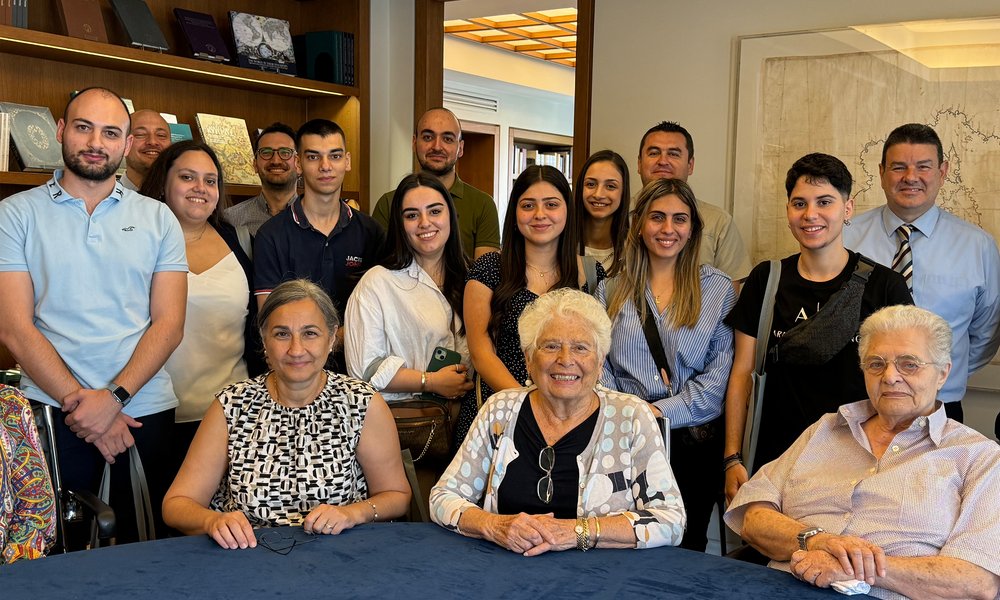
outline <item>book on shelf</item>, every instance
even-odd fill
[[[300,67],[300,73],[304,70],[304,76],[309,79],[350,86],[355,86],[354,71],[354,33],[332,31],[309,32],[294,37],[295,54]]]
[[[181,141],[189,140],[193,140],[192,131],[190,125],[186,124],[173,123],[169,123],[171,144]]]
[[[0,102],[0,112],[10,114],[10,135],[21,170],[40,172],[52,171],[63,166],[61,146],[56,138],[56,124],[48,107],[43,107],[4,102]]]
[[[243,67],[289,75],[296,75],[296,64],[289,22],[285,20],[261,16],[235,11],[229,11],[238,64]]]
[[[63,27],[67,36],[107,43],[108,38],[99,0],[57,0],[58,10]]]
[[[144,0],[110,0],[115,13],[129,38],[131,46],[150,50],[165,51],[169,50],[169,46],[150,9]]]
[[[10,159],[10,133],[11,117],[8,113],[0,112],[0,172],[8,171]]]
[[[175,7],[173,11],[183,33],[188,42],[193,57],[214,62],[230,62],[231,58],[228,49],[212,16],[207,14]]]
[[[0,25],[13,25],[12,4],[13,0],[0,0]]]
[[[243,118],[228,117],[202,113],[197,113],[195,118],[202,140],[214,149],[222,165],[226,184],[258,185],[260,181],[255,170],[253,151],[246,123]]]

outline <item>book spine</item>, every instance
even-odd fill
[[[0,172],[5,172],[9,170],[10,154],[10,126],[11,118],[9,114],[5,113],[0,113]]]

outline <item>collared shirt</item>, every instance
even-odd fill
[[[706,265],[701,265],[701,311],[695,327],[674,328],[670,326],[670,314],[668,308],[655,317],[658,332],[671,372],[670,391],[665,385],[650,351],[638,313],[631,299],[625,303],[613,323],[610,350],[606,359],[601,382],[608,388],[635,395],[655,404],[670,421],[672,428],[707,423],[721,414],[734,354],[733,329],[722,321],[735,304],[736,298],[732,283],[725,273]],[[596,297],[607,307],[607,280],[598,287]],[[656,304],[648,284],[645,291],[647,310],[652,311]]]
[[[496,205],[489,195],[462,181],[456,173],[455,181],[449,190],[458,215],[459,225],[462,235],[463,251],[472,258],[477,247],[500,248],[500,238],[499,223]],[[383,228],[387,228],[394,190],[384,193],[372,209],[372,216]]]
[[[716,268],[726,273],[734,281],[745,279],[749,274],[753,266],[742,238],[729,213],[711,203],[699,201],[698,208],[703,224],[702,240],[699,253],[700,262]]]
[[[0,271],[29,273],[33,285],[35,326],[47,338],[78,382],[87,389],[103,389],[126,365],[151,322],[150,294],[153,275],[158,272],[187,272],[185,241],[177,219],[163,203],[127,190],[120,184],[88,215],[84,201],[73,197],[59,184],[63,171],[58,169],[46,184],[9,197],[0,204]],[[140,390],[130,390],[134,397],[123,412],[133,417],[149,416],[178,406],[169,377],[161,367]],[[58,406],[26,373],[21,382],[27,398]]]
[[[126,189],[137,192],[139,188],[127,175],[127,173],[124,173],[120,176],[119,180],[122,186]]]
[[[764,501],[774,504],[780,512],[808,526],[817,526],[832,534],[858,536],[882,547],[888,556],[915,557],[940,555],[964,560],[1000,575],[1000,511],[996,510],[1000,491],[1000,446],[969,427],[947,418],[942,404],[929,416],[916,418],[908,429],[897,434],[880,459],[875,457],[861,425],[876,414],[869,400],[843,405],[837,413],[827,414],[805,432],[780,458],[766,465],[739,490],[724,518],[727,524],[740,534],[747,504]],[[882,598],[903,598],[888,590],[873,588],[871,595]],[[773,567],[787,569],[787,563],[772,562]]]
[[[652,413],[639,398],[598,387],[594,389],[599,399],[598,420],[587,448],[576,457],[579,472],[578,517],[624,515],[634,529],[637,549],[679,544],[683,536],[686,518],[683,502],[667,458],[663,439]],[[479,412],[459,452],[430,493],[430,515],[433,521],[448,529],[457,530],[462,512],[477,505],[487,512],[497,513],[498,492],[510,464],[521,455],[513,440],[520,409],[534,387],[505,389],[492,396]]]
[[[259,229],[264,223],[272,218],[268,204],[262,193],[254,197],[246,200],[227,208],[224,212],[224,219],[235,227],[243,226],[247,227],[251,235],[256,236]]]
[[[402,367],[424,371],[430,362],[435,348],[439,346],[454,350],[463,356],[463,364],[471,366],[465,335],[458,333],[462,326],[461,315],[456,315],[445,297],[431,278],[414,260],[407,269],[389,270],[381,266],[374,267],[364,275],[348,301],[345,317],[344,345],[348,374],[369,382],[375,389],[380,391],[387,402],[413,397],[411,392],[382,392]]]
[[[255,295],[268,294],[281,282],[299,278],[309,279],[327,291],[341,315],[349,297],[363,274],[378,262],[382,254],[384,235],[383,229],[366,214],[354,211],[343,202],[339,203],[340,216],[337,224],[328,236],[317,230],[310,224],[301,205],[301,196],[291,200],[288,208],[264,224],[258,232],[254,248],[254,279]]]
[[[1000,346],[1000,259],[996,243],[990,235],[976,226],[934,206],[912,223],[917,229],[909,236],[913,262],[913,298],[916,305],[938,314],[947,321],[953,332],[951,372],[938,397],[945,402],[959,401],[964,397],[968,377],[991,360]],[[854,218],[852,226],[844,229],[845,245],[886,266],[890,266],[899,244],[895,231],[904,222],[885,205]]]

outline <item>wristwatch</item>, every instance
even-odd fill
[[[800,550],[807,550],[807,543],[808,539],[820,533],[824,532],[824,529],[817,527],[810,527],[800,531],[797,535],[798,543]]]
[[[583,518],[578,518],[574,530],[576,534],[577,544],[577,548],[585,553],[590,547],[590,537],[588,520]]]
[[[110,391],[114,399],[124,408],[130,402],[131,394],[123,387],[112,382],[105,388]]]

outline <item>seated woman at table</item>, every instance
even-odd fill
[[[947,323],[935,314],[914,306],[892,306],[873,313],[861,326],[859,348],[869,400],[846,404],[809,427],[782,456],[765,466],[738,491],[724,519],[753,546],[772,559],[771,567],[790,569],[797,578],[823,588],[834,582],[857,579],[875,586],[869,594],[881,598],[995,598],[1000,586],[1000,553],[995,551],[1000,532],[1000,515],[996,504],[1000,494],[1000,446],[969,427],[947,418],[942,403],[935,399],[950,370],[951,331]]]
[[[345,351],[348,373],[371,383],[390,402],[413,398],[424,391],[446,399],[461,400],[464,423],[458,439],[462,439],[478,409],[468,375],[470,363],[462,316],[463,296],[468,265],[462,246],[456,211],[449,192],[435,176],[423,173],[407,175],[399,184],[392,198],[386,240],[388,255],[381,265],[375,266],[363,276],[349,299],[345,313]],[[457,352],[462,361],[433,371],[426,370],[438,346]]]
[[[302,525],[307,533],[335,534],[359,524],[402,516],[409,504],[410,489],[404,473],[393,418],[383,399],[366,383],[324,370],[323,366],[334,345],[338,320],[331,300],[318,286],[303,279],[281,283],[267,298],[259,314],[260,331],[272,372],[224,388],[209,408],[181,468],[163,503],[163,512],[166,523],[189,535],[206,533],[226,549],[255,547],[254,527]]]
[[[203,416],[214,396],[223,386],[262,373],[265,369],[254,333],[254,321],[257,311],[256,301],[252,296],[252,264],[241,244],[235,228],[222,220],[225,197],[225,187],[221,165],[214,150],[205,143],[187,140],[169,146],[157,158],[143,182],[140,193],[163,201],[179,221],[185,237],[186,256],[189,265],[187,305],[183,339],[164,365],[179,401],[175,415],[174,440],[171,450],[174,473],[179,468]]]
[[[52,485],[29,403],[17,389],[0,384],[0,565],[23,559],[43,558],[55,540],[56,530],[55,498]]]
[[[725,480],[719,467],[723,458],[724,432],[723,405],[733,357],[733,329],[722,321],[737,301],[732,283],[727,274],[698,261],[703,226],[694,193],[685,182],[675,179],[657,179],[646,185],[638,195],[620,275],[599,285],[597,296],[607,307],[613,322],[612,341],[601,382],[611,389],[633,394],[649,402],[654,414],[668,416],[672,429],[670,454],[672,467],[687,510],[688,527],[680,547],[703,552],[708,544],[707,529]]]
[[[467,536],[485,539],[530,557],[550,550],[649,547],[679,544],[684,531],[685,512],[667,457],[661,432],[647,403],[635,397],[595,386],[610,343],[611,324],[600,303],[584,292],[564,287],[541,296],[526,307],[519,319],[518,331],[532,384],[495,393],[479,413],[459,453],[429,495],[431,517],[438,524]]]

